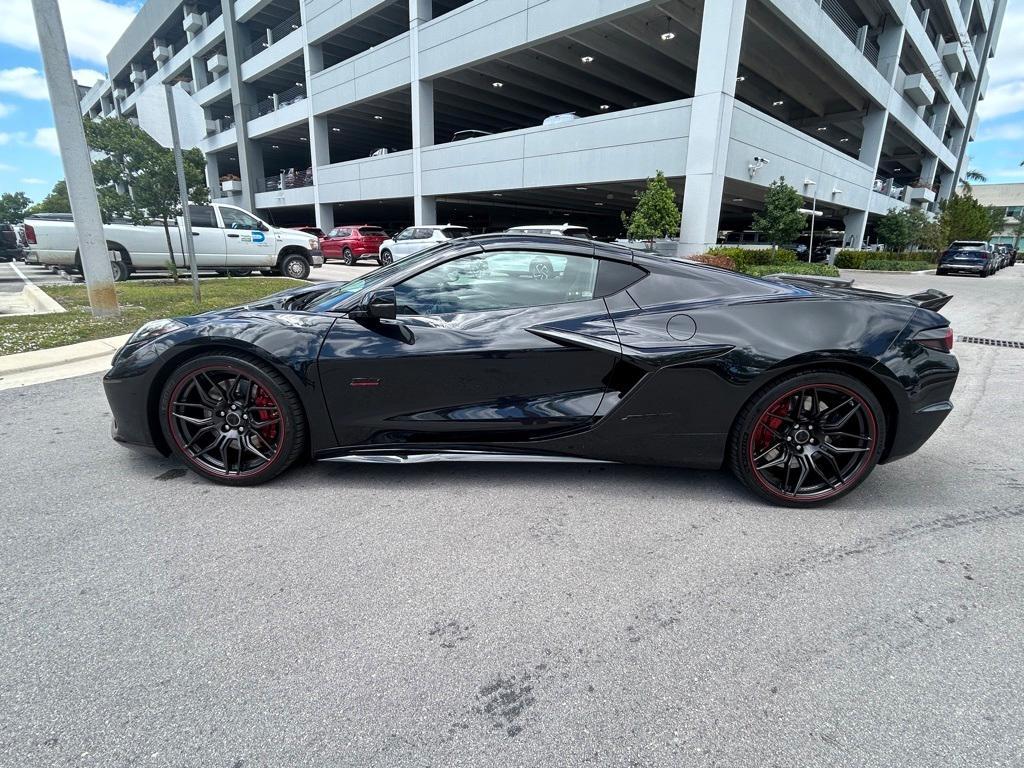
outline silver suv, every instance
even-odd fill
[[[386,265],[409,256],[413,254],[447,240],[468,236],[470,232],[466,227],[447,225],[427,225],[408,227],[393,238],[384,241],[379,247],[380,264]]]

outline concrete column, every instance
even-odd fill
[[[923,182],[928,185],[934,184],[938,168],[938,158],[934,156],[928,156],[922,159],[922,168],[920,177]]]
[[[211,82],[205,59],[201,57],[192,57],[190,60],[190,65],[194,87],[194,91],[198,92],[201,88],[205,87]]]
[[[717,0],[705,4],[702,22],[695,92],[691,111],[680,236],[678,254],[683,257],[699,254],[717,242],[725,176],[725,169],[734,104],[735,88],[747,0]]]
[[[905,26],[896,18],[889,16],[886,19],[886,29],[878,36],[879,56],[879,70],[883,76],[887,78],[890,85],[894,83],[897,75],[905,37]]]
[[[434,91],[432,81],[421,80],[419,60],[419,26],[432,18],[432,0],[409,0],[411,83],[411,106],[414,200],[414,221],[416,225],[436,224],[436,204],[433,198],[425,197],[422,192],[422,148],[434,144]]]
[[[844,246],[854,250],[858,250],[862,248],[868,220],[868,215],[867,211],[857,211],[853,210],[844,217],[845,232],[844,237]]]
[[[248,138],[247,124],[250,113],[250,107],[256,102],[251,89],[243,80],[241,73],[242,51],[250,41],[245,27],[236,22],[234,0],[221,0],[222,14],[224,18],[225,36],[225,45],[228,61],[228,72],[231,78],[231,92],[237,139],[237,154],[242,182],[241,206],[255,212],[256,182],[264,177],[262,153],[258,146]]]
[[[330,165],[330,127],[326,118],[313,115],[310,81],[312,75],[324,69],[322,45],[308,43],[308,29],[306,15],[306,2],[301,2],[300,8],[305,66],[305,81],[307,85],[307,97],[306,101],[309,111],[308,121],[310,157],[313,176],[314,210],[315,224],[327,233],[335,227],[333,203],[322,200],[319,173],[320,167]]]
[[[218,157],[215,153],[210,153],[205,156],[206,166],[206,176],[211,198],[221,197],[221,192],[219,183],[220,173]]]
[[[859,157],[860,161],[872,168],[873,172],[877,171],[888,126],[889,114],[886,105],[871,105],[863,120],[863,135]],[[879,70],[891,86],[895,82],[899,69],[898,67],[905,37],[905,27],[895,18],[887,17],[886,28],[878,39],[880,51],[879,60]]]

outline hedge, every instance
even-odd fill
[[[714,257],[724,257],[731,260],[739,271],[750,266],[771,265],[784,265],[797,261],[797,255],[793,251],[782,249],[746,249],[734,247],[717,247],[709,250],[708,255]]]
[[[755,277],[764,277],[769,275],[783,273],[787,274],[832,277],[839,277],[840,273],[836,267],[823,263],[811,263],[797,262],[792,264],[788,264],[781,268],[777,265],[756,265],[748,267],[740,271],[745,274]]]
[[[865,270],[888,271],[920,271],[933,269],[934,265],[926,261],[913,261],[880,259],[866,260],[861,268]]]
[[[890,252],[842,250],[838,253],[835,260],[835,265],[842,269],[865,269],[864,263],[871,261],[904,262],[923,262],[931,264],[938,263],[939,252],[928,251]]]

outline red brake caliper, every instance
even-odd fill
[[[255,406],[274,410],[264,410],[262,409],[257,411],[257,420],[262,422],[272,418],[273,414],[277,409],[277,405],[273,398],[260,387],[258,395],[254,398],[253,402]],[[276,422],[257,429],[261,436],[271,445],[277,436],[278,426]]]
[[[783,419],[778,417],[788,415],[789,409],[788,403],[784,401],[771,407],[760,420],[754,434],[754,440],[755,450],[760,453],[768,449],[775,437],[770,430],[779,431],[780,426],[784,423]]]

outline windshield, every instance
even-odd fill
[[[394,275],[431,258],[441,249],[449,247],[447,243],[442,243],[435,247],[419,252],[414,255],[373,271],[361,277],[334,288],[323,294],[316,295],[315,301],[308,306],[290,308],[316,312],[333,311],[354,295],[368,289],[382,284]]]

